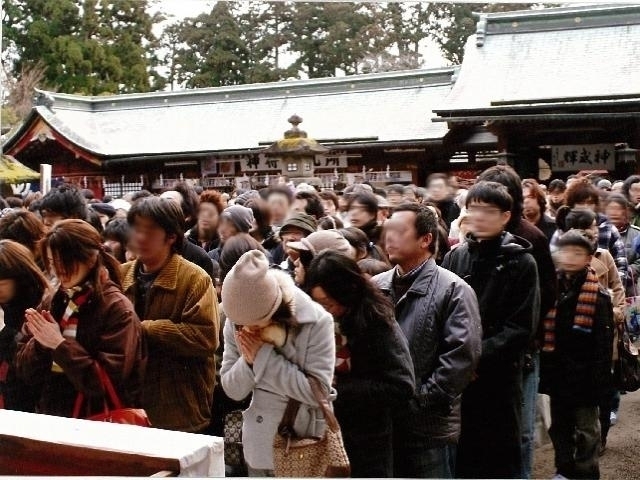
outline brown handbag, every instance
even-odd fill
[[[119,398],[107,373],[96,363],[96,369],[100,381],[105,391],[106,395],[104,401],[104,412],[87,417],[87,420],[134,425],[146,427],[150,427],[151,424],[144,409],[128,408],[124,408]],[[76,398],[73,413],[73,418],[80,418],[80,412],[84,399],[84,394],[79,392]],[[113,408],[109,408],[109,403],[106,398],[108,397]]]
[[[293,426],[301,403],[296,400],[290,399],[284,413],[274,440],[274,473],[276,477],[323,477],[344,478],[350,476],[350,463],[343,442],[340,428],[337,420],[330,407],[328,397],[324,392],[319,380],[311,376],[307,376],[310,385],[315,398],[323,412],[327,426],[323,438],[300,438],[295,434]]]

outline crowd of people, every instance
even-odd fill
[[[354,477],[457,478],[532,478],[537,393],[550,395],[551,428],[557,478],[599,478],[599,457],[605,453],[608,430],[616,423],[620,396],[612,375],[616,338],[624,319],[625,297],[636,295],[640,264],[640,175],[613,183],[606,179],[574,176],[543,185],[532,179],[522,179],[507,165],[484,170],[469,189],[460,188],[454,176],[431,174],[425,188],[400,184],[377,189],[366,183],[351,185],[340,192],[287,183],[229,194],[200,188],[183,181],[157,195],[145,190],[117,199],[96,199],[91,191],[64,184],[46,193],[0,199],[0,408],[72,417],[78,392],[84,395],[83,417],[102,410],[106,395],[97,370],[106,371],[124,405],[145,408],[153,427],[223,437],[225,414],[241,408],[244,459],[248,476],[273,476],[273,440],[290,398],[301,403],[294,425],[296,435],[320,437],[326,426],[308,379],[317,378],[334,405]]]

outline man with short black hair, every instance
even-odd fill
[[[274,186],[268,187],[266,194],[266,200],[271,212],[272,225],[275,231],[277,232],[282,223],[287,217],[293,199],[293,195],[290,189],[284,185],[278,185]]]
[[[73,185],[64,184],[52,189],[39,201],[36,207],[39,211],[46,229],[49,230],[57,221],[65,219],[80,219],[86,221],[88,216],[87,201],[80,191]]]
[[[547,200],[548,208],[548,212],[551,217],[555,218],[558,209],[565,204],[565,194],[567,187],[564,181],[560,179],[555,179],[550,182],[548,186],[547,192],[548,202]]]
[[[394,303],[397,320],[409,344],[415,371],[416,382],[413,406],[410,411],[394,412],[394,477],[415,478],[454,478],[455,451],[460,431],[460,408],[461,394],[471,379],[480,355],[481,327],[476,297],[472,289],[456,275],[436,265],[435,259],[438,223],[434,214],[427,206],[411,203],[404,203],[397,206],[385,225],[385,241],[387,254],[396,267],[372,279]]]
[[[132,302],[140,319],[149,347],[149,356],[143,388],[143,404],[154,427],[194,433],[202,432],[209,426],[215,375],[214,353],[218,345],[219,316],[211,278],[204,270],[183,258],[180,254],[184,241],[183,215],[180,207],[172,201],[155,197],[148,197],[135,202],[128,213],[128,221],[132,228],[131,244],[137,259],[122,266],[123,291]]]
[[[428,177],[426,187],[427,185],[428,200],[432,202],[437,206],[448,229],[450,229],[451,224],[460,214],[460,209],[455,202],[449,186],[447,175],[442,173],[434,173]]]
[[[462,395],[462,430],[458,446],[456,476],[462,478],[521,478],[521,447],[522,373],[524,356],[539,319],[540,293],[536,263],[530,252],[531,243],[504,230],[511,217],[512,199],[505,187],[495,182],[479,182],[468,191],[466,208],[471,220],[471,233],[467,237],[467,241],[445,255],[442,265],[468,282],[477,295],[483,332],[482,351],[475,378]]]
[[[387,195],[386,196],[387,200],[392,208],[402,203],[403,199],[404,190],[404,186],[400,184],[391,184],[386,187],[386,191]]]
[[[185,231],[192,227],[197,221],[197,214],[199,199],[192,187],[183,182],[177,184],[173,189],[167,190],[160,195],[160,198],[172,201],[178,206],[182,212],[183,220],[183,227]],[[187,260],[204,269],[211,278],[213,278],[213,264],[212,259],[203,248],[189,241],[183,241],[182,246],[181,255]]]
[[[279,232],[279,236],[281,240],[282,254],[276,259],[274,259],[275,264],[281,269],[287,271],[293,278],[295,266],[294,262],[298,257],[298,252],[294,249],[289,248],[289,244],[293,242],[297,242],[311,234],[317,230],[317,221],[313,216],[300,212],[293,212],[284,222]]]
[[[290,212],[301,212],[313,216],[318,220],[325,216],[324,212],[324,208],[322,204],[321,199],[317,192],[308,190],[304,190],[296,193],[290,208]]]
[[[176,183],[173,187],[165,189],[160,196],[162,198],[172,199],[178,203],[182,209],[185,220],[185,230],[191,229],[197,222],[197,218],[199,202],[199,195],[196,193],[195,188],[184,181],[181,181]]]
[[[631,203],[633,212],[631,220],[631,225],[640,227],[640,175],[632,175],[625,180],[622,187],[622,191],[629,201]]]

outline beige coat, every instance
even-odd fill
[[[209,426],[215,376],[214,353],[218,345],[219,317],[215,292],[211,279],[203,270],[175,253],[159,274],[148,291],[144,312],[140,312],[143,328],[149,347],[149,356],[143,390],[142,402],[154,427],[189,432],[197,432]],[[136,292],[136,280],[135,275],[138,261],[122,265],[124,294],[135,304]]]
[[[598,248],[592,259],[591,266],[595,271],[602,286],[609,291],[612,297],[612,301],[614,313],[614,319],[617,324],[624,320],[625,302],[625,290],[620,279],[614,259],[608,250]]]
[[[618,325],[625,320],[625,311],[626,305],[625,290],[620,279],[618,271],[613,258],[609,251],[604,249],[598,248],[592,259],[591,266],[595,271],[601,285],[611,293],[615,324]],[[613,361],[618,360],[618,353],[617,349],[618,339],[618,328],[614,329]]]

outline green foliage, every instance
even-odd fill
[[[446,59],[453,64],[461,64],[464,56],[464,47],[469,36],[475,33],[477,18],[473,13],[488,13],[530,9],[540,4],[508,3],[462,4],[450,3],[428,4],[432,20],[430,24],[433,28],[430,34],[431,38],[437,43]]]
[[[229,2],[217,2],[211,12],[201,14],[194,18],[188,18],[167,31],[163,38],[163,45],[171,49],[168,59],[170,63],[170,82],[175,81],[189,88],[231,85],[246,83],[246,67],[248,60],[248,50],[242,39],[239,23],[232,13]]]
[[[295,3],[292,7],[293,11],[291,21],[286,29],[290,41],[289,48],[299,56],[293,66],[305,73],[311,78],[335,76],[338,68],[348,75],[360,73],[359,64],[368,57],[380,54],[390,45],[383,29],[379,27],[384,22],[384,11],[379,4],[355,3]]]
[[[421,51],[426,42],[435,41],[447,61],[455,65],[462,61],[466,39],[475,32],[477,19],[472,13],[530,8],[533,4],[474,4],[399,2],[392,3],[334,2],[216,1],[210,11],[166,26],[160,39],[154,37],[152,28],[164,19],[158,14],[151,15],[149,6],[160,0],[5,0],[3,11],[3,59],[18,80],[23,70],[41,62],[45,67],[41,87],[69,93],[92,94],[142,92],[163,89],[166,85],[191,88],[275,81],[303,76],[313,78],[423,67]],[[284,56],[289,60],[290,65],[283,65]]]
[[[3,14],[3,55],[7,49],[13,49],[15,54],[11,67],[12,72],[20,72],[42,60],[46,68],[43,81],[44,87],[68,93],[78,93],[94,95],[105,93],[143,92],[163,87],[164,83],[151,69],[158,64],[151,53],[158,45],[151,29],[161,18],[147,14],[148,0],[5,0]]]

